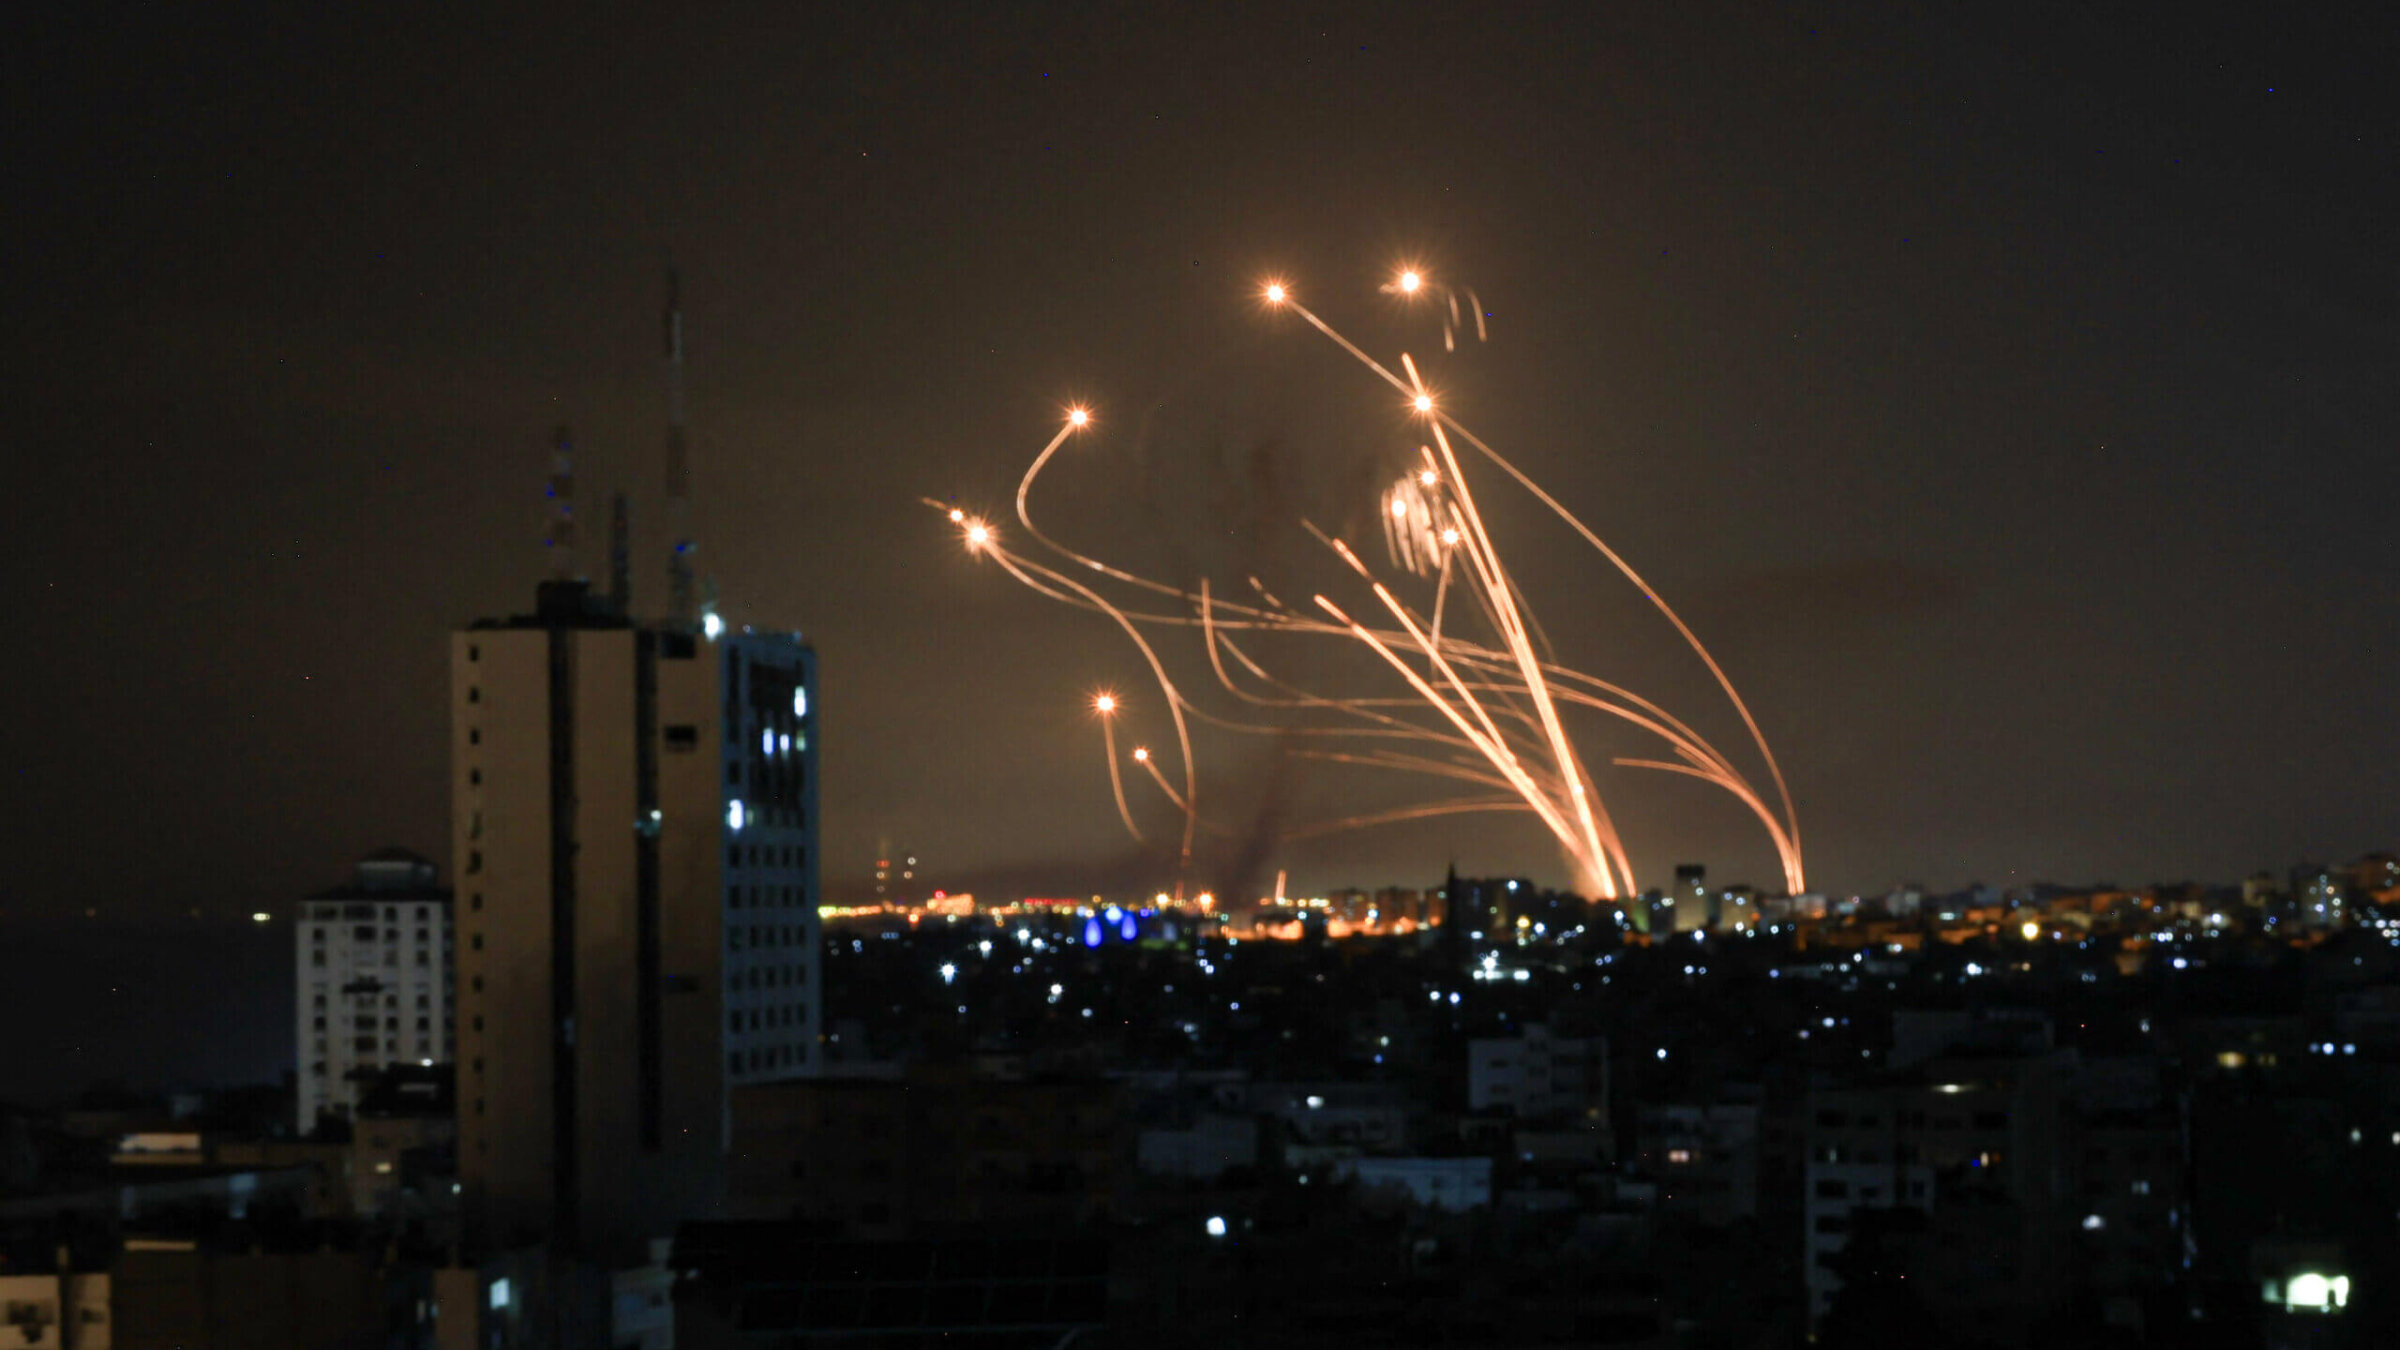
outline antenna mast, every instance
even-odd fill
[[[627,494],[620,490],[613,494],[609,546],[609,597],[618,613],[627,616],[631,614],[631,598],[630,514]]]
[[[569,428],[561,424],[554,433],[552,470],[546,494],[552,503],[552,514],[544,544],[550,554],[554,579],[565,580],[576,577],[576,524],[573,511],[574,480],[572,443]]]
[[[690,475],[684,392],[684,349],[678,273],[670,267],[664,329],[668,403],[666,502],[672,550],[669,565],[669,607],[666,624],[676,630],[689,631],[699,626],[692,561],[694,545],[690,537]]]

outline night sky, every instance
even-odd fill
[[[1102,425],[1063,458],[1042,500],[1056,530],[1179,582],[1262,509],[1253,488],[1363,539],[1350,484],[1409,444],[1388,392],[1253,299],[1270,272],[1380,355],[1430,355],[1450,407],[1580,512],[1688,615],[1750,698],[1792,777],[1815,887],[2216,878],[2400,843],[2394,195],[2396,29],[2386,15],[2196,28],[2197,10],[2111,20],[2084,7],[1566,7],[1074,9],[874,4],[630,18],[609,7],[548,22],[396,7],[44,9],[10,38],[5,368],[8,443],[5,916],[241,914],[338,882],[363,851],[398,842],[447,862],[445,630],[531,602],[551,426],[577,429],[588,513],[620,482],[635,491],[638,601],[661,605],[659,308],[669,260],[684,272],[701,557],[733,622],[802,628],[821,652],[827,885],[855,885],[887,838],[951,887],[1152,882],[1116,822],[1087,696],[1112,686],[1164,737],[1135,655],[1101,622],[1028,595],[963,554],[927,494],[997,512],[1068,399],[1091,400]],[[1640,598],[1494,481],[1495,530],[1561,651],[1685,710],[1729,746],[1740,729]],[[1295,887],[1432,882],[1444,864],[1566,880],[1559,854],[1531,824],[1470,816],[1286,849]],[[1618,772],[1602,778],[1645,884],[1692,860],[1724,879],[1775,880],[1756,825],[1705,788]],[[1357,779],[1285,781],[1258,745],[1208,751],[1202,793],[1237,818],[1337,804]],[[1375,292],[1402,260],[1479,293],[1492,341],[1441,359],[1437,327]],[[1295,525],[1266,552],[1290,591],[1336,585]]]

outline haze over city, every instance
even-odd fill
[[[2068,6],[813,6],[574,14],[296,10],[241,1],[198,11],[48,10],[11,35],[6,390],[13,615],[0,934],[19,1020],[0,1059],[0,1315],[35,1348],[910,1345],[2370,1346],[2400,1335],[2400,588],[2393,584],[2400,268],[2388,243],[2400,30],[2378,11],[2166,16]]]

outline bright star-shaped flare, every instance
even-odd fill
[[[1399,289],[1404,293],[1414,293],[1420,289],[1423,283],[1420,273],[1410,270],[1402,272],[1398,280]]]
[[[1108,694],[1102,694],[1095,699],[1094,704],[1095,710],[1104,715],[1113,713],[1117,705],[1113,696]]]
[[[1430,395],[1418,394],[1414,400],[1414,408],[1421,413],[1428,413],[1432,411],[1434,404]]]

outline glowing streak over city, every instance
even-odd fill
[[[1277,281],[1261,288],[1267,309],[1290,311],[1400,394],[1430,437],[1413,467],[1386,490],[1379,514],[1391,563],[1433,586],[1430,614],[1421,614],[1374,574],[1350,546],[1301,521],[1373,597],[1382,614],[1362,620],[1324,593],[1311,596],[1319,617],[1283,604],[1255,576],[1246,578],[1258,604],[1227,602],[1202,577],[1195,591],[1142,577],[1067,547],[1035,527],[1028,504],[1034,481],[1071,436],[1094,425],[1089,410],[1073,406],[1020,480],[1014,505],[1027,537],[1103,583],[1118,583],[1149,599],[1149,609],[1121,606],[1082,581],[1007,548],[986,522],[939,501],[972,553],[991,559],[1027,588],[1065,604],[1108,615],[1134,643],[1158,684],[1176,733],[1180,791],[1145,746],[1131,755],[1183,818],[1178,878],[1189,868],[1195,831],[1235,833],[1202,817],[1188,716],[1223,730],[1284,738],[1288,755],[1473,783],[1486,792],[1286,828],[1284,840],[1469,812],[1520,811],[1538,817],[1573,861],[1584,882],[1606,899],[1638,892],[1626,850],[1561,713],[1565,707],[1601,712],[1662,740],[1674,758],[1615,757],[1617,767],[1658,770],[1708,781],[1733,795],[1765,826],[1791,893],[1805,890],[1799,829],[1784,776],[1751,712],[1717,661],[1670,606],[1598,535],[1441,406],[1411,355],[1400,354],[1397,373],[1339,334]],[[1452,440],[1455,436],[1557,515],[1643,593],[1706,667],[1748,731],[1775,788],[1772,806],[1727,756],[1654,701],[1557,661],[1528,601],[1502,562]],[[1236,641],[1235,633],[1323,636],[1355,643],[1381,660],[1406,692],[1346,697],[1314,693],[1277,678]],[[1288,714],[1277,722],[1236,721],[1207,711],[1182,693],[1144,629],[1196,628],[1218,686],[1245,705]],[[1411,267],[1382,289],[1406,302],[1436,296],[1447,305],[1446,349],[1460,323],[1459,294]],[[1130,835],[1143,840],[1123,789],[1114,733],[1121,702],[1105,693],[1096,698],[1115,803]],[[1289,744],[1292,737],[1343,737],[1412,744],[1422,749],[1317,750]],[[1488,637],[1461,637],[1451,601],[1455,592],[1480,617]],[[1479,340],[1487,335],[1479,298],[1467,291]]]

